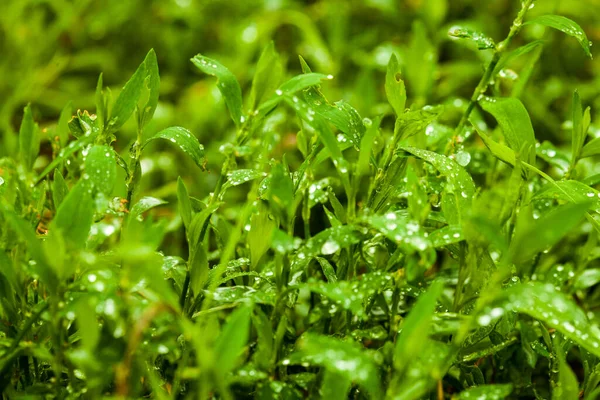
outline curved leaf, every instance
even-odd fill
[[[175,144],[184,152],[190,156],[201,169],[205,170],[206,159],[203,145],[199,143],[198,139],[188,130],[182,127],[169,127],[157,133],[151,137],[142,145],[142,149],[146,147],[151,141],[158,139],[165,139]]]

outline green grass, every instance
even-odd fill
[[[32,87],[7,84],[7,101],[0,108],[4,158],[0,159],[0,381],[2,398],[97,398],[416,399],[597,399],[600,395],[599,260],[600,186],[600,129],[592,105],[598,105],[598,76],[588,72],[593,49],[583,29],[573,20],[557,14],[559,6],[524,0],[514,7],[496,40],[478,30],[490,15],[463,22],[444,19],[451,5],[444,1],[425,1],[412,21],[403,21],[411,38],[402,45],[382,43],[371,56],[390,60],[382,68],[357,61],[341,50],[337,62],[310,19],[299,11],[266,12],[259,28],[267,31],[277,18],[291,18],[306,38],[308,57],[294,60],[265,35],[263,49],[243,68],[207,56],[198,53],[186,67],[151,49],[120,90],[108,88],[101,73],[93,93],[82,89],[83,108],[71,101],[60,111]],[[572,79],[587,83],[577,90],[568,74],[570,63],[553,70],[544,64],[566,48],[579,69]],[[177,79],[197,81],[180,95],[194,106],[175,105]],[[12,55],[36,72],[42,57],[34,52]],[[13,129],[14,107],[28,100],[18,129]],[[62,99],[66,93],[40,82],[44,95]],[[113,4],[97,17],[107,25],[118,8]],[[242,43],[258,34],[241,23]],[[42,34],[38,19],[31,17],[29,34]],[[446,44],[458,58],[445,60],[440,51]],[[332,17],[336,17],[335,1],[323,3]],[[171,65],[162,84],[159,65]],[[73,16],[78,10],[48,2]],[[16,2],[10,8],[18,17],[23,10]],[[328,44],[344,47],[332,33]],[[367,57],[356,43],[356,59]],[[18,35],[6,42],[18,45]]]

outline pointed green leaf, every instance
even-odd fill
[[[526,24],[538,24],[553,28],[577,39],[587,55],[592,58],[590,46],[590,42],[582,28],[577,23],[566,17],[558,15],[543,15],[526,22]]]
[[[240,86],[236,78],[227,68],[217,61],[199,54],[190,60],[193,64],[203,72],[217,78],[217,86],[223,97],[229,111],[230,115],[236,126],[240,126],[245,120],[242,108],[242,94]]]
[[[34,121],[30,105],[27,105],[24,109],[23,119],[22,120],[19,133],[19,153],[20,159],[23,165],[27,170],[31,170],[39,152],[40,139],[39,136],[39,127]]]
[[[183,180],[179,175],[177,183],[177,195],[179,212],[183,221],[186,230],[188,229],[193,215],[192,208],[188,192]]]
[[[251,307],[245,305],[233,312],[227,319],[215,343],[215,353],[217,357],[215,361],[215,368],[224,379],[234,368],[240,359],[247,344],[249,338],[249,334],[251,317]]]
[[[401,69],[395,54],[392,54],[388,63],[385,81],[385,90],[388,101],[392,106],[397,116],[402,115],[405,111],[406,100],[407,98],[405,85],[402,76]]]
[[[144,63],[146,71],[146,75],[144,84],[148,93],[148,98],[145,104],[141,104],[141,114],[140,119],[142,127],[148,124],[152,118],[158,105],[159,93],[160,79],[157,58],[154,49],[151,49],[146,56],[143,63]]]
[[[283,69],[279,55],[275,49],[274,43],[272,40],[263,51],[256,67],[256,71],[254,75],[250,97],[250,108],[254,110],[266,99],[273,95],[279,84],[283,74]]]
[[[585,133],[583,129],[583,110],[580,96],[577,90],[573,93],[572,110],[572,121],[573,125],[572,132],[572,154],[571,165],[574,166],[578,159],[582,149],[585,139]]]
[[[394,353],[394,365],[396,369],[402,371],[420,354],[422,349],[427,345],[427,340],[423,340],[428,336],[430,325],[437,306],[437,300],[440,296],[444,287],[443,281],[436,281],[432,283],[427,292],[419,296],[417,302],[412,308],[408,316],[402,323],[400,333],[396,342]]]
[[[112,109],[111,116],[108,123],[108,128],[110,132],[116,131],[124,125],[133,113],[136,107],[143,87],[147,72],[146,71],[145,63],[143,61],[138,68],[123,88],[118,96]]]
[[[161,139],[168,140],[176,145],[184,152],[190,156],[193,160],[201,169],[205,169],[206,160],[204,151],[204,147],[190,131],[182,127],[169,127],[157,133],[145,141],[142,147],[143,150],[152,140]]]
[[[54,173],[54,178],[52,184],[52,195],[55,211],[60,205],[67,194],[69,190],[64,180],[64,177],[58,169]]]

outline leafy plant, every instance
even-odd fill
[[[162,91],[157,54],[151,49],[116,96],[99,76],[94,94],[95,113],[66,105],[51,132],[35,120],[34,106],[25,106],[14,155],[0,159],[0,386],[4,398],[32,397],[67,398],[114,396],[122,398],[370,398],[411,399],[596,398],[600,392],[600,330],[597,326],[599,269],[600,196],[594,160],[600,152],[593,112],[581,90],[573,92],[569,124],[570,143],[541,141],[539,111],[529,112],[528,83],[547,43],[523,34],[528,29],[550,27],[576,39],[586,56],[593,56],[587,36],[576,22],[557,14],[532,16],[535,0],[521,1],[506,39],[498,42],[471,26],[451,25],[448,36],[482,55],[484,70],[470,98],[455,97],[436,87],[442,64],[437,55],[442,45],[430,34],[442,25],[433,11],[444,9],[445,1],[429,1],[429,12],[412,25],[412,39],[402,48],[391,51],[372,88],[356,86],[354,96],[385,95],[388,102],[373,109],[328,97],[328,86],[336,82],[331,58],[311,23],[297,14],[295,22],[321,52],[316,73],[302,56],[297,67],[303,73],[291,74],[275,43],[268,41],[259,56],[252,79],[239,80],[227,64],[198,53],[191,61],[228,109],[214,108],[218,140],[198,133],[182,118],[175,127],[159,124]],[[154,165],[164,163],[165,153],[177,155],[168,174],[153,175]]]

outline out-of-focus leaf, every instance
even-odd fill
[[[192,218],[192,208],[190,200],[187,189],[183,180],[181,177],[178,177],[177,190],[177,196],[178,202],[179,212],[182,218],[185,228],[188,229]]]
[[[408,364],[414,361],[416,357],[427,344],[427,340],[423,339],[427,337],[430,326],[437,304],[437,300],[441,294],[444,286],[442,281],[434,281],[426,292],[419,297],[417,302],[412,308],[408,316],[403,322],[401,326],[401,331],[396,342],[394,353],[394,366],[396,370],[403,371],[406,369]]]
[[[146,140],[142,147],[145,148],[152,140],[161,139],[168,140],[176,145],[184,152],[189,155],[200,168],[204,170],[206,162],[204,147],[190,131],[182,127],[169,127],[157,133]]]
[[[252,267],[255,268],[261,258],[267,251],[270,247],[274,230],[277,226],[274,220],[270,218],[267,207],[261,207],[250,217],[250,230],[248,238],[248,244],[250,248],[251,260]]]
[[[94,206],[90,189],[88,184],[84,181],[79,181],[71,190],[60,205],[52,222],[52,226],[60,231],[63,238],[74,247],[82,249],[86,244],[93,220],[94,210]]]
[[[116,181],[117,176],[116,161],[114,151],[109,145],[93,145],[88,152],[85,161],[85,173],[96,190],[106,196],[110,196]]]
[[[484,98],[479,103],[483,109],[493,115],[502,129],[505,138],[510,148],[519,154],[523,152],[523,160],[533,165],[535,158],[535,137],[529,114],[519,99],[512,98]]]
[[[515,263],[521,263],[531,259],[534,255],[547,249],[554,245],[581,222],[590,206],[590,203],[575,203],[563,206],[545,214],[525,229],[520,230],[516,235],[512,242],[511,250],[512,258]]]
[[[215,368],[224,379],[231,372],[239,361],[248,342],[252,308],[249,306],[242,306],[231,314],[228,318],[219,335],[215,343],[215,353],[216,357],[215,364]]]
[[[512,392],[513,388],[511,384],[496,384],[492,385],[482,385],[465,390],[459,393],[455,400],[502,400],[507,398]]]
[[[253,110],[267,98],[272,95],[278,86],[283,74],[283,69],[279,55],[275,49],[274,43],[272,40],[265,48],[262,53],[257,65],[252,84],[250,99],[250,108]]]
[[[223,96],[231,117],[236,126],[240,126],[245,120],[242,108],[242,94],[240,86],[235,76],[227,68],[217,61],[199,54],[191,59],[192,63],[203,72],[217,78],[217,87]]]
[[[583,112],[581,99],[578,91],[576,90],[573,95],[572,108],[572,120],[573,124],[572,133],[572,158],[571,165],[575,165],[580,154],[585,140],[585,133],[583,129]]]
[[[566,360],[562,350],[558,348],[556,352],[558,360],[553,362],[558,362],[558,381],[552,391],[552,400],[576,400],[580,398],[579,384],[576,376],[570,367]],[[557,345],[559,341],[556,337],[555,342],[555,348],[560,347]]]
[[[52,196],[55,209],[58,209],[64,198],[67,194],[69,190],[64,180],[64,177],[58,169],[54,173],[54,178],[52,184]]]
[[[550,27],[558,30],[577,39],[587,55],[592,58],[590,46],[590,42],[582,28],[577,23],[566,17],[558,15],[543,15],[526,22],[526,24],[538,24]]]
[[[34,121],[30,105],[27,105],[24,109],[24,113],[19,132],[19,153],[20,159],[24,167],[28,170],[32,168],[39,151],[40,140],[39,135],[39,127]]]
[[[406,90],[404,82],[401,77],[401,69],[395,54],[392,54],[388,63],[386,75],[385,86],[386,95],[389,103],[391,104],[397,116],[399,116],[403,114],[405,110],[406,100]]]
[[[314,365],[323,367],[327,370],[331,371],[360,386],[374,399],[382,398],[382,394],[377,369],[372,359],[357,346],[351,343],[343,342],[336,339],[311,333],[303,335],[297,346],[298,350],[291,355],[289,359],[283,361],[284,364],[308,363]]]

